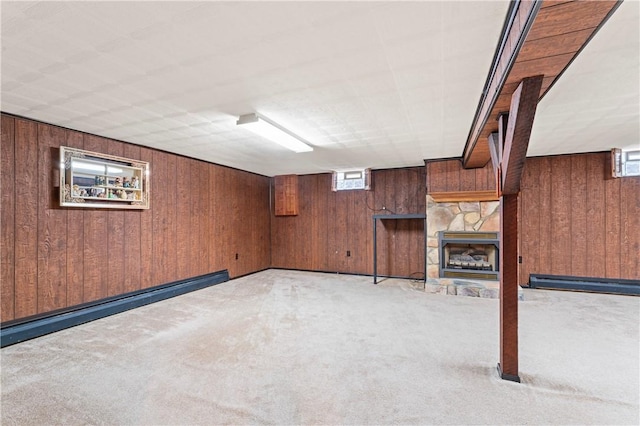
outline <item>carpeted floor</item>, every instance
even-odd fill
[[[1,367],[2,425],[81,424],[597,424],[639,424],[639,341],[640,297],[527,290],[520,306],[520,368],[523,384],[499,380],[495,368],[499,355],[498,300],[423,293],[408,282],[389,279],[374,287],[371,277],[270,270],[2,349]]]

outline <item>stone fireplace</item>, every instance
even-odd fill
[[[462,232],[460,231],[492,232],[496,233],[500,231],[499,201],[479,202],[456,202],[436,203],[431,196],[427,196],[427,272],[428,278],[440,279],[440,232],[445,231]]]
[[[426,291],[437,293],[498,298],[499,288],[499,246],[500,216],[499,201],[453,202],[437,202],[427,194],[427,282],[424,287]],[[470,241],[474,238],[462,238],[455,242],[455,236],[468,236],[475,233],[474,237],[488,237],[479,239],[491,241]]]

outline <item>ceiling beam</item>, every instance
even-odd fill
[[[485,164],[468,166],[469,159],[476,148],[478,136],[486,126],[505,84],[506,80],[538,12],[541,5],[540,1],[525,0],[512,2],[505,23],[493,61],[471,128],[463,153],[463,167],[481,167]]]
[[[482,167],[490,160],[489,135],[498,129],[497,117],[500,113],[508,110],[512,95],[523,78],[534,75],[545,75],[538,100],[542,99],[553,85],[619,6],[623,0],[581,1],[566,1],[556,0],[534,1],[522,0],[517,3],[517,8],[512,8],[506,24],[508,31],[503,31],[485,87],[473,120],[463,153],[462,165],[466,168]]]

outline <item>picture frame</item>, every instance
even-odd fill
[[[60,207],[131,209],[148,209],[150,205],[150,166],[148,162],[73,148],[60,146]]]

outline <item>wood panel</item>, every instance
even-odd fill
[[[377,244],[378,250],[377,254],[378,270],[378,275],[393,275],[396,270],[397,258],[390,253],[394,253],[395,243],[398,233],[398,221],[382,221],[381,226],[378,227]],[[381,170],[374,175],[375,179],[382,175],[385,185],[379,188],[384,190],[376,192],[376,204],[385,208],[392,213],[398,213],[396,203],[394,178],[398,175],[388,170]],[[446,171],[447,175],[453,172],[448,167]],[[406,271],[408,276],[412,271]]]
[[[442,193],[455,194],[456,192],[467,193],[478,191],[495,191],[495,179],[492,165],[489,163],[483,167],[474,169],[464,169],[459,159],[450,159],[448,160],[440,160],[426,161],[426,169],[427,193]]]
[[[534,40],[533,39],[526,43],[521,50],[522,57],[531,59],[563,54],[567,53],[576,52],[582,45],[585,39],[589,37],[593,31],[593,27],[572,32],[566,33],[562,33],[549,39],[546,38]]]
[[[124,266],[123,270],[124,274],[123,288],[123,292],[129,292],[138,290],[142,288],[141,281],[141,266],[142,262],[141,255],[142,246],[141,223],[141,211],[129,210],[123,211],[124,221],[124,230],[123,234],[124,242],[124,248],[123,252],[124,258]],[[123,156],[126,158],[137,159],[141,159],[141,151],[140,147],[134,145],[124,144]]]
[[[621,178],[620,198],[620,202],[621,244],[620,256],[621,276],[638,279],[640,275],[640,177]],[[613,241],[610,247],[615,248]]]
[[[230,206],[230,215],[221,219],[226,221],[226,226],[231,232],[230,236],[231,240],[230,249],[228,253],[229,259],[231,266],[229,270],[234,276],[241,275],[242,265],[240,258],[241,252],[240,241],[243,237],[244,233],[244,229],[239,228],[244,224],[239,220],[242,209],[240,199],[230,199],[229,208]],[[227,170],[226,176],[226,180],[228,183],[227,190],[231,187],[240,183],[237,179],[233,179],[231,170]]]
[[[589,243],[587,247],[587,256],[589,260],[587,263],[586,275],[592,277],[604,277],[606,273],[605,263],[606,259],[605,255],[606,245],[605,212],[605,207],[608,201],[605,192],[605,182],[607,166],[607,159],[606,155],[586,155],[587,165],[587,191],[586,193],[587,217],[589,217]]]
[[[531,256],[539,256],[537,263],[538,269],[533,269],[532,272],[537,273],[542,273],[538,271],[551,271],[551,257],[553,238],[555,238],[552,233],[552,206],[551,202],[552,184],[552,157],[545,157],[538,159],[528,159],[527,164],[537,161],[538,169],[532,172],[532,176],[538,176],[539,186],[538,196],[539,204],[537,211],[539,218],[540,227],[538,231],[538,242],[539,248],[536,253],[535,249],[531,252]],[[536,210],[526,210],[521,213],[521,220],[523,223],[527,222],[530,214],[535,214]],[[528,263],[535,263],[528,259],[528,253],[523,253],[523,262]],[[531,191],[535,192],[536,188],[531,186]],[[526,281],[520,282],[528,282],[529,277],[526,275]],[[525,196],[524,190],[521,196]]]
[[[442,160],[438,161],[425,161],[427,188],[427,193],[436,192],[447,192],[447,176],[446,172],[447,168],[447,162],[452,160]]]
[[[625,208],[624,201],[621,194],[621,190],[622,184],[632,181],[628,179],[605,179],[605,191],[610,202],[607,202],[605,208],[605,225],[607,246],[605,264],[606,276],[617,277],[621,277],[621,257],[627,245],[622,246],[622,229],[621,216]],[[618,246],[622,250],[615,250]]]
[[[541,10],[536,18],[534,25],[531,29],[527,37],[527,44],[531,41],[535,41],[544,38],[551,38],[564,34],[577,32],[586,29],[592,29],[592,31],[599,25],[615,4],[615,1],[601,1],[591,2],[578,1],[567,3],[551,8],[546,8]],[[587,34],[584,38],[585,41],[590,34]]]
[[[0,177],[2,265],[2,322],[97,300],[106,297],[228,268],[233,277],[270,267],[269,178],[75,131],[2,114],[2,168]],[[147,210],[120,210],[60,208],[57,193],[59,174],[57,166],[60,144],[151,162],[151,208]],[[182,194],[183,181],[187,181],[189,190]]]
[[[377,170],[372,172],[372,191],[331,191],[331,174],[304,175],[298,177],[300,209],[298,217],[276,217],[272,212],[272,267],[365,274],[373,273],[373,251],[372,214],[381,212],[384,206],[388,212],[403,213],[423,213],[425,209],[425,175],[423,167],[405,169]],[[423,226],[419,221],[394,221],[378,225],[378,270],[381,275],[409,276],[413,273],[424,270]]]
[[[66,283],[67,287],[66,292],[67,298],[65,306],[71,306],[81,304],[84,300],[84,213],[81,209],[67,209],[67,218],[66,231],[68,235],[67,242]],[[66,137],[65,146],[84,149],[84,137],[82,133],[69,130],[66,133]]]
[[[67,216],[67,210],[58,208],[58,198],[56,191],[59,186],[59,152],[58,148],[60,141],[66,139],[66,130],[56,127],[38,124],[38,158],[40,162],[38,170],[43,170],[38,175],[38,198],[39,202],[38,211],[38,312],[49,311],[65,307],[67,302],[66,264],[67,260],[67,234],[66,230]]]
[[[552,216],[551,227],[551,234],[554,241],[551,252],[551,273],[557,275],[570,275],[571,255],[571,189],[570,174],[571,158],[567,156],[561,156],[554,160],[554,167],[552,168],[551,209]]]
[[[1,132],[0,151],[0,197],[0,246],[1,268],[0,281],[1,285],[0,302],[0,321],[6,321],[14,319],[15,315],[14,307],[15,297],[15,182],[15,120],[11,117],[2,115],[0,127]]]
[[[108,273],[107,296],[114,296],[125,292],[125,248],[126,244],[125,237],[125,218],[124,211],[116,210],[107,214],[107,257]],[[124,153],[124,143],[103,139],[100,144],[102,153],[123,157]]]
[[[175,204],[171,201],[175,196],[171,183],[171,176],[175,174],[175,164],[170,161],[171,155],[164,152],[154,151],[152,163],[154,167],[152,174],[155,183],[152,230],[153,246],[153,256],[154,262],[152,270],[152,282],[170,282],[173,272],[171,268],[175,266],[174,258],[175,250],[175,230],[174,226],[175,210]]]
[[[275,199],[275,216],[294,216],[298,214],[299,208],[298,185],[298,175],[283,175],[274,177]]]
[[[104,210],[97,209],[84,211],[84,220],[83,273],[83,302],[87,302],[107,297],[108,293],[109,272],[108,255],[108,244],[106,243],[108,238],[108,212]],[[84,134],[84,148],[90,151],[99,152],[104,148],[105,140],[100,137]]]
[[[20,119],[15,119],[15,167],[14,171],[15,181],[15,242],[15,264],[14,268],[15,278],[14,284],[15,292],[15,317],[20,318],[38,313],[38,305],[37,301],[38,293],[37,285],[38,275],[38,181],[39,177],[38,168],[37,123]]]
[[[336,205],[336,212],[334,218],[336,239],[335,252],[336,272],[349,272],[348,262],[346,251],[351,249],[348,246],[349,235],[351,224],[349,221],[349,215],[350,205],[353,201],[352,197],[353,191],[338,191],[335,193]],[[302,230],[300,231],[303,233],[306,231]]]
[[[210,253],[211,247],[209,235],[212,233],[210,218],[210,206],[209,197],[211,196],[210,187],[209,169],[205,163],[200,161],[195,161],[193,165],[190,184],[199,189],[192,198],[191,203],[190,210],[188,214],[189,222],[189,246],[193,248],[192,252],[188,259],[191,276],[196,276],[204,274],[210,271]]]
[[[254,218],[254,226],[251,240],[244,243],[254,250],[251,254],[252,262],[247,270],[243,271],[244,274],[269,268],[271,265],[271,244],[270,215],[268,214],[270,205],[269,196],[269,190],[270,180],[264,177],[253,174],[248,174],[252,180],[251,186],[253,190],[251,197],[249,197],[251,204],[245,213],[247,215]]]
[[[578,270],[586,270],[588,261],[587,248],[587,229],[588,225],[586,212],[588,207],[586,198],[587,192],[587,157],[582,155],[569,157],[571,161],[570,174],[570,200],[571,250],[569,259],[571,263],[571,271]]]
[[[328,225],[327,232],[327,244],[326,249],[327,261],[326,266],[321,266],[318,270],[331,271],[338,271],[338,240],[341,236],[337,235],[337,192],[329,191],[327,198],[327,221]],[[277,221],[272,218],[272,224],[274,227],[271,235],[276,235],[280,230],[282,225],[279,220]],[[280,251],[287,253],[286,246],[276,245],[272,245],[272,255]],[[330,180],[332,175],[327,175]],[[301,194],[301,196],[305,196],[308,194]]]
[[[176,160],[176,191],[174,196],[176,221],[175,223],[176,233],[175,255],[177,271],[177,279],[183,279],[193,275],[190,270],[191,265],[189,259],[193,256],[192,247],[190,243],[191,225],[190,217],[194,208],[192,195],[195,192],[191,189],[194,184],[191,172],[193,165],[198,161],[179,156]]]
[[[210,246],[209,257],[209,261],[215,268],[219,268],[225,263],[222,258],[222,251],[220,248],[229,246],[225,240],[227,233],[223,232],[222,227],[222,221],[218,219],[222,217],[224,204],[215,202],[222,192],[222,185],[220,184],[221,176],[225,169],[217,169],[210,170],[209,177],[209,183],[210,193],[208,198],[210,215],[209,226],[213,231],[213,235],[219,236],[216,243]]]
[[[140,253],[139,257],[140,271],[140,289],[152,287],[156,283],[153,279],[152,272],[154,267],[153,246],[153,217],[155,204],[154,191],[155,186],[159,186],[154,183],[154,178],[153,150],[141,147],[140,150],[140,160],[145,161],[150,163],[150,179],[148,184],[150,189],[150,199],[151,205],[149,209],[139,211],[140,225]]]
[[[518,219],[519,219],[518,227],[520,236],[518,241],[519,243],[519,253],[534,253],[539,250],[539,240],[540,218],[539,210],[540,202],[540,192],[536,190],[540,183],[538,169],[530,166],[530,162],[526,162],[523,172],[522,181],[522,191],[519,197],[520,205],[518,209],[519,213]],[[523,283],[523,277],[527,281],[530,274],[534,271],[539,270],[540,256],[531,256],[523,260],[520,265],[519,278],[519,282]],[[522,216],[527,212],[527,220],[522,220]]]
[[[327,174],[319,174],[317,175],[309,175],[304,177],[305,181],[309,180],[310,182],[307,187],[302,187],[301,193],[311,193],[312,204],[311,219],[311,240],[316,243],[311,246],[312,256],[310,270],[321,270],[327,266],[328,229],[331,222],[328,214],[326,214],[328,207],[328,198],[333,195],[331,188],[331,175]],[[320,212],[326,212],[322,215]]]
[[[604,278],[638,279],[638,250],[640,239],[637,230],[640,207],[639,178],[610,179],[607,174],[609,153],[594,153],[532,158],[527,160],[522,180],[520,233],[521,237],[520,252],[523,259],[519,279],[521,284],[528,283],[529,274],[550,274]]]
[[[456,160],[446,161],[447,167],[447,172],[446,177],[447,187],[446,191],[449,192],[462,191],[461,180],[461,164]],[[469,176],[469,172],[464,174]],[[474,184],[475,187],[475,181]]]

